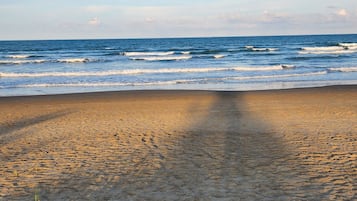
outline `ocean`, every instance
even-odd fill
[[[278,89],[312,87],[334,85],[357,84],[357,35],[314,35],[312,36],[281,36],[247,37],[189,38],[149,39],[64,40],[24,41],[0,41],[0,96],[59,94],[104,91],[143,90],[169,89],[188,90],[212,90],[237,91]]]

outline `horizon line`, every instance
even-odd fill
[[[161,37],[126,37],[110,38],[112,37],[105,38],[107,37],[99,38],[63,38],[35,39],[9,39],[1,40],[0,38],[0,42],[5,42],[26,41],[59,41],[90,40],[135,40],[166,39],[188,39],[209,38],[237,38],[242,37],[240,38],[257,37],[275,37],[296,36],[320,36],[341,35],[357,35],[357,33],[322,33],[320,34],[288,34],[266,35],[244,35],[238,36],[238,35],[216,36],[183,36]]]

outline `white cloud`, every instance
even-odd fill
[[[241,21],[242,20],[242,16],[237,12],[238,13],[228,13],[222,14],[217,17],[219,19],[217,20],[222,20],[224,22],[233,23],[237,23]]]
[[[278,22],[282,22],[286,21],[289,16],[283,13],[273,12],[271,12],[266,10],[263,12],[263,16],[261,18],[261,22],[270,23]]]
[[[347,13],[346,9],[339,9],[336,13],[337,15],[343,17],[348,16],[348,11]]]
[[[154,18],[148,17],[144,20],[148,23],[154,23],[156,20]]]
[[[97,13],[108,12],[114,9],[113,8],[112,6],[102,5],[91,5],[93,6],[88,6],[84,7],[84,10],[88,12]]]
[[[93,26],[97,26],[101,24],[101,21],[96,17],[91,19],[88,21],[88,24]]]

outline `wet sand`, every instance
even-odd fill
[[[320,88],[248,92],[178,91],[149,91],[115,92],[46,96],[0,98],[0,200],[33,200],[38,196],[41,201],[48,200],[357,200],[357,86],[334,86]]]

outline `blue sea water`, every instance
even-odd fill
[[[232,90],[237,91],[294,88],[349,84],[357,84],[357,35],[316,35],[314,36],[282,36],[260,37],[232,37],[198,38],[152,39],[83,40],[16,41],[0,41],[0,96],[55,94],[83,92],[158,89],[188,89],[211,90]]]

